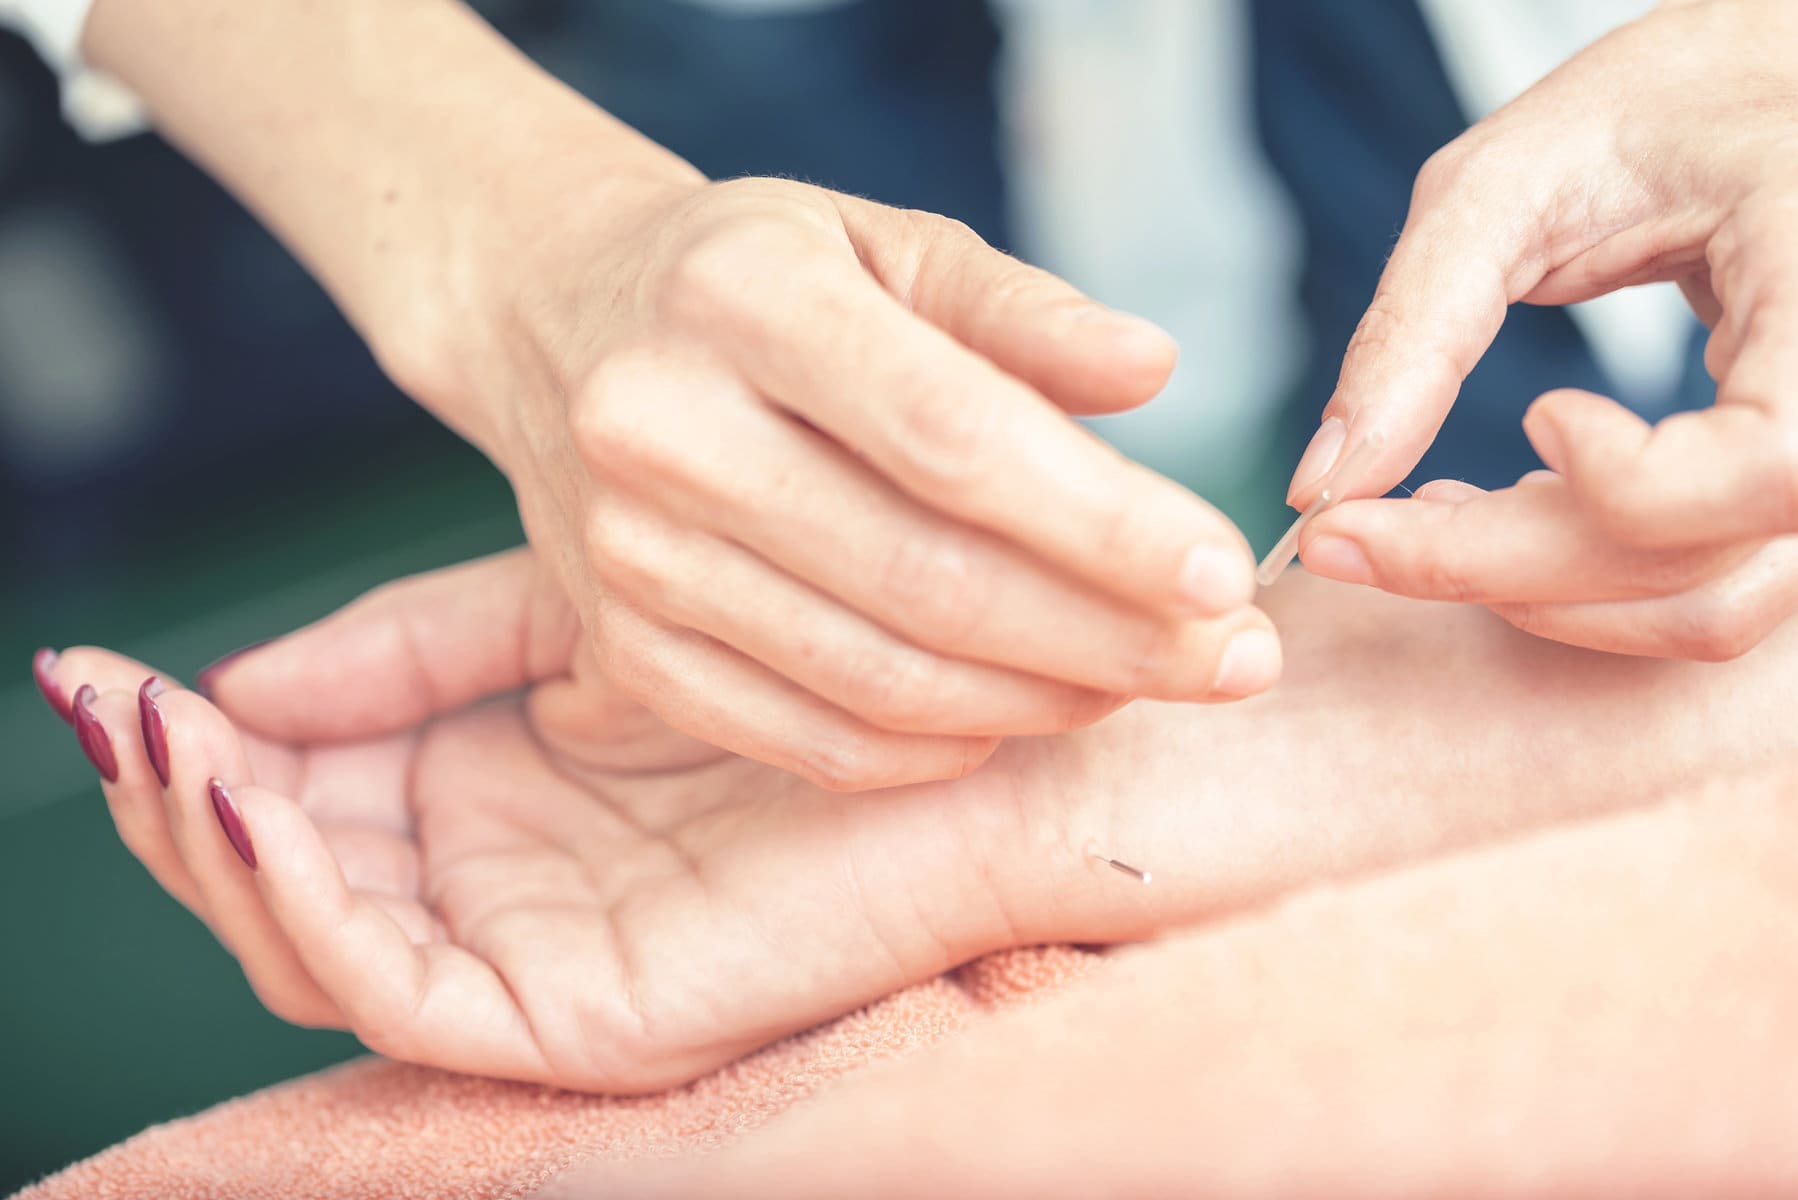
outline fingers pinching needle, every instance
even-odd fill
[[[1259,565],[1255,574],[1258,584],[1264,588],[1275,582],[1297,555],[1300,535],[1305,526],[1318,515],[1333,506],[1360,481],[1386,439],[1378,430],[1368,433],[1359,444],[1333,472],[1316,498],[1293,523]]]

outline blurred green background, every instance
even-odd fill
[[[25,668],[34,645],[91,642],[116,647],[181,677],[237,645],[295,628],[388,578],[516,544],[520,537],[505,483],[477,456],[444,438],[427,437],[378,463],[345,461],[339,482],[222,508],[190,533],[142,544],[137,555],[55,590],[55,614],[25,617],[17,588],[8,589],[0,661],[16,665],[0,698],[0,759],[9,765],[0,812],[0,913],[5,913],[5,985],[0,991],[0,1194],[159,1121],[356,1054],[359,1046],[345,1035],[292,1028],[263,1012],[234,964],[200,923],[166,896],[118,842],[91,770],[69,730],[42,703]]]

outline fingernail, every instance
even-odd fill
[[[1324,421],[1311,440],[1294,471],[1287,498],[1288,505],[1294,504],[1294,498],[1304,493],[1324,478],[1334,466],[1346,439],[1348,426],[1339,418],[1332,416]]]
[[[152,675],[141,685],[138,695],[141,731],[147,756],[160,783],[166,788],[170,781],[169,756],[165,721],[159,707],[153,699],[166,691],[166,687],[159,677]]]
[[[1314,574],[1339,581],[1358,584],[1371,584],[1373,580],[1372,568],[1365,554],[1358,544],[1346,537],[1326,535],[1312,541],[1301,556],[1305,567]]]
[[[105,782],[116,782],[118,777],[117,762],[106,729],[90,708],[97,698],[97,690],[91,685],[82,685],[76,692],[73,708],[73,722],[81,749]]]
[[[43,697],[55,713],[66,723],[73,725],[73,713],[68,699],[52,673],[59,656],[54,650],[47,647],[36,650],[31,663],[34,681]]]
[[[1276,682],[1281,671],[1282,653],[1277,635],[1262,629],[1251,629],[1237,633],[1226,646],[1213,689],[1214,694],[1231,697],[1246,697],[1264,691]]]
[[[257,867],[257,859],[241,815],[222,781],[215,778],[209,781],[209,793],[213,809],[222,829],[233,848],[245,864],[253,870]]]
[[[219,674],[240,658],[268,644],[273,639],[265,639],[241,647],[215,660],[198,671],[194,681],[194,690],[210,701],[214,699],[212,688]]]

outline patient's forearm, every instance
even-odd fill
[[[1067,823],[1035,830],[1042,850],[1018,858],[1017,889],[1039,883],[1022,913],[1061,911],[1070,887],[1097,894],[1104,920],[1140,909],[1148,933],[1172,897],[1149,904],[1115,875],[1087,870],[1081,851],[1089,839],[1111,855],[1153,870],[1155,889],[1177,889],[1187,911],[1204,912],[1259,901],[1301,886],[1642,802],[1703,780],[1798,756],[1798,638],[1784,629],[1755,652],[1728,664],[1706,664],[1607,656],[1530,638],[1479,608],[1412,601],[1291,574],[1267,602],[1287,641],[1287,676],[1270,695],[1209,709],[1141,704],[1046,755],[1037,785],[1075,787]],[[1079,864],[1064,875],[1042,869],[1055,859]]]
[[[1138,952],[1073,993],[1000,1018],[916,1059],[857,1078],[720,1156],[631,1182],[631,1195],[783,1196],[961,1194],[1041,1197],[1107,1195],[1785,1195],[1798,1181],[1797,1109],[1798,945],[1789,932],[1798,900],[1798,774],[1715,785],[1678,803],[1431,864]],[[597,1170],[570,1178],[557,1196],[603,1195]]]

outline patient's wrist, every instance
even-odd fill
[[[1174,910],[1191,918],[1541,827],[1647,803],[1716,776],[1759,770],[1798,755],[1798,732],[1787,716],[1798,702],[1798,633],[1787,629],[1735,663],[1708,664],[1609,656],[1530,638],[1478,607],[1411,601],[1295,573],[1265,600],[1288,646],[1288,670],[1280,685],[1265,696],[1215,708],[1139,702],[1095,728],[1061,740],[1026,772],[1028,794],[1067,805],[1031,835],[1045,843],[1002,864],[1025,912],[1066,908],[1072,888],[1094,905],[1094,923],[1141,920],[1140,934],[1154,933]],[[1101,852],[1152,871],[1154,897],[1083,855],[1089,841]]]

